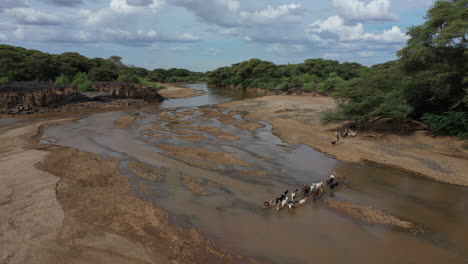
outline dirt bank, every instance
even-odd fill
[[[76,111],[90,109],[119,106],[140,105],[149,102],[160,102],[164,100],[159,93],[152,88],[141,85],[120,83],[118,82],[98,82],[93,85],[94,92],[82,93],[71,87],[61,88],[49,82],[34,82],[13,82],[8,84],[0,85],[0,114],[9,114],[13,115],[20,114],[27,114],[51,112],[59,112]]]
[[[166,88],[159,91],[160,95],[167,99],[174,99],[189,98],[203,95],[205,92],[201,90],[198,90],[190,88],[180,87],[173,84],[159,83],[162,86],[166,87]]]
[[[367,132],[359,133],[357,137],[343,139],[336,146],[331,144],[335,131],[339,131],[343,124],[336,124],[322,125],[320,121],[321,114],[325,111],[335,109],[337,104],[329,97],[305,96],[267,96],[260,98],[222,104],[221,107],[247,112],[246,118],[263,120],[272,124],[274,133],[288,143],[309,145],[317,150],[334,156],[338,159],[351,162],[357,162],[366,160],[379,163],[417,173],[443,182],[460,185],[468,185],[468,150],[465,141],[450,137],[434,137],[427,131],[417,131],[411,135],[405,136]]]
[[[191,227],[182,228],[172,225],[169,221],[167,213],[150,202],[141,200],[133,196],[128,179],[120,173],[118,160],[68,148],[41,144],[37,142],[41,125],[68,122],[73,119],[59,119],[61,120],[34,122],[21,127],[3,131],[0,135],[0,165],[2,169],[0,191],[0,263],[226,263],[251,262],[229,254],[218,249]],[[128,165],[133,172],[143,177],[163,179],[158,169],[139,162],[134,162]]]

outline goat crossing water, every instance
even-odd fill
[[[331,191],[337,188],[343,178],[339,180],[336,176],[336,172],[333,172],[326,181],[322,181],[308,185],[303,185],[300,193],[298,189],[296,189],[289,195],[289,191],[287,190],[282,193],[280,197],[264,202],[264,208],[267,208],[275,206],[278,211],[286,206],[290,209],[296,208],[299,205],[303,205],[306,203],[309,196],[312,196],[312,200],[315,201],[321,198],[327,191],[327,189]],[[299,199],[300,196],[303,199]]]

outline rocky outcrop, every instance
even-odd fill
[[[98,82],[93,85],[94,90],[102,95],[99,96],[103,97],[107,96],[113,99],[142,99],[148,102],[159,102],[164,100],[162,96],[155,90],[149,87],[141,85],[121,83],[119,82]]]
[[[163,97],[154,89],[141,85],[128,84],[116,82],[108,82],[96,83],[94,86],[95,92],[91,93],[82,93],[71,87],[65,88],[56,87],[52,82],[34,82],[13,82],[8,84],[0,85],[0,114],[14,114],[43,112],[58,108],[73,103],[85,103],[91,101],[107,102],[116,100],[139,99],[142,101],[155,102],[163,101]]]
[[[36,112],[41,108],[52,108],[75,101],[84,100],[87,98],[86,97],[72,88],[57,88],[53,83],[45,82],[14,82],[0,86],[0,114],[7,114],[30,113]]]

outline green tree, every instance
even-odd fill
[[[133,74],[130,74],[126,73],[128,74],[119,75],[117,81],[120,82],[131,84],[138,84],[140,83],[139,78],[142,78],[138,76]]]
[[[91,82],[88,79],[87,74],[82,72],[78,72],[75,76],[72,82],[72,86],[78,90],[82,92],[86,92],[91,91],[93,90]]]
[[[411,27],[408,31],[409,39],[406,47],[398,52],[404,70],[413,76],[414,81],[406,91],[409,100],[415,104],[415,118],[421,117],[425,112],[442,113],[454,109],[467,110],[466,99],[467,94],[468,54],[467,50],[468,24],[468,0],[451,0],[449,1],[437,1],[427,13],[425,23],[419,26]]]
[[[61,74],[63,75],[61,75],[56,79],[55,84],[58,88],[59,87],[63,88],[69,85],[71,81],[70,82],[70,78],[68,78],[68,76]]]
[[[9,83],[10,81],[8,77],[0,77],[0,85]]]

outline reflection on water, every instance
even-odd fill
[[[218,104],[226,102],[231,101],[241,100],[249,98],[253,98],[254,96],[241,89],[230,89],[216,88],[212,87],[208,88],[206,84],[202,83],[197,84],[181,85],[183,87],[187,87],[206,92],[205,96],[200,96],[191,98],[181,99],[173,99],[167,100],[162,103],[161,108],[170,108],[179,107],[196,106],[209,105]]]
[[[100,154],[116,156],[122,160],[121,168],[130,181],[136,195],[144,199],[155,201],[157,205],[169,211],[175,223],[185,226],[189,224],[198,228],[211,239],[233,252],[263,258],[276,263],[468,263],[468,188],[445,184],[373,164],[366,163],[354,164],[337,161],[304,145],[288,145],[271,133],[271,125],[264,123],[265,127],[253,131],[244,130],[222,123],[215,119],[196,119],[197,111],[184,119],[190,121],[192,126],[215,126],[227,133],[239,136],[239,140],[227,141],[209,136],[202,142],[181,140],[175,137],[165,138],[150,137],[143,132],[152,122],[161,123],[153,109],[148,109],[136,118],[139,128],[115,128],[114,121],[133,112],[117,112],[96,114],[71,124],[48,128],[44,135],[50,138],[49,143],[68,146]],[[343,216],[327,209],[319,202],[310,202],[294,210],[265,210],[261,208],[263,201],[278,196],[281,192],[324,179],[333,171],[347,176],[347,184],[334,194],[336,199],[353,202],[378,208],[388,213],[424,225],[426,233],[415,235],[407,231],[394,228],[371,225]],[[175,144],[188,147],[203,148],[231,153],[252,164],[251,169],[269,172],[267,177],[240,176],[227,166],[222,174],[207,171],[167,158],[156,148],[156,144]],[[182,106],[213,104],[244,97],[240,91],[219,91],[208,89],[208,94],[198,98],[172,100],[164,103],[163,108]],[[213,196],[196,196],[181,184],[180,177],[185,175],[204,178],[223,185],[224,189],[212,189]],[[164,169],[166,179],[162,182],[155,182],[137,176],[125,167],[130,160],[138,160]],[[139,187],[141,182],[145,183],[153,193],[143,193]],[[207,89],[204,85],[192,85],[192,87]]]

